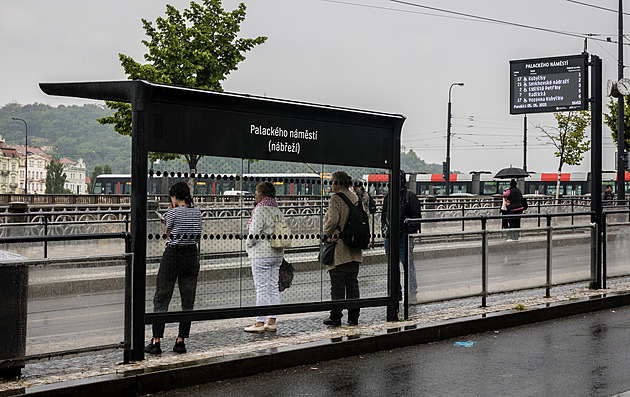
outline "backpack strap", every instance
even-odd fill
[[[351,208],[354,204],[351,201],[345,194],[341,193],[334,194],[342,198],[345,203]],[[337,224],[337,230],[338,228],[341,232],[342,230],[339,224]]]
[[[274,217],[274,216],[269,209],[268,206],[263,206],[269,214],[274,222],[274,224],[278,222],[279,222],[279,217]]]

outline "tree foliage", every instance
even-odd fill
[[[415,152],[410,148],[406,153],[404,148],[402,148],[401,155],[401,169],[405,170],[408,173],[429,173],[429,174],[442,172],[442,164],[428,164],[423,160],[420,159]]]
[[[607,106],[610,112],[609,114],[604,113],[604,122],[611,130],[611,135],[617,147],[618,121],[618,101],[611,98]],[[624,95],[624,142],[625,151],[630,150],[630,97]]]
[[[244,53],[265,42],[267,37],[261,36],[254,38],[239,38],[240,24],[245,20],[246,6],[241,2],[236,9],[230,12],[224,10],[220,0],[203,0],[201,4],[191,2],[190,7],[181,12],[171,5],[166,5],[166,16],[157,18],[155,23],[142,19],[143,26],[148,39],[142,41],[148,51],[143,57],[148,63],[142,64],[127,55],[119,54],[121,64],[129,79],[219,91],[224,91],[221,84],[233,70],[237,70],[237,65],[245,59]],[[130,104],[106,101],[107,106],[115,111],[113,116],[97,119],[101,124],[113,124],[115,131],[123,135],[131,135],[131,108]],[[191,170],[196,170],[197,164],[202,156],[196,155],[185,155],[184,159]],[[149,156],[151,161],[158,159],[169,160],[181,157],[177,154],[153,153]]]
[[[549,139],[556,149],[554,154],[558,159],[558,176],[556,190],[556,200],[559,196],[561,172],[564,165],[580,165],[583,158],[583,154],[590,149],[590,140],[586,140],[586,131],[590,124],[590,113],[586,111],[579,112],[557,113],[554,114],[557,123],[557,127],[537,126]]]
[[[73,194],[70,190],[65,188],[64,185],[66,181],[66,175],[63,171],[63,167],[62,163],[58,161],[53,159],[46,168],[47,169],[45,186],[46,186],[45,194]]]
[[[28,133],[29,147],[39,147],[48,154],[66,157],[74,161],[82,158],[90,170],[97,164],[111,164],[112,171],[118,173],[129,173],[131,168],[131,143],[129,139],[114,132],[112,126],[99,124],[95,119],[111,115],[112,111],[101,105],[90,104],[79,106],[64,106],[52,107],[48,105],[39,103],[23,105],[14,103],[0,107],[0,133],[7,144],[24,146],[25,140],[24,123],[16,122],[10,117],[18,117],[26,120],[28,127]]]

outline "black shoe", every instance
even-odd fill
[[[153,337],[150,342],[147,346],[145,346],[144,352],[150,354],[161,354],[162,352],[160,345],[160,342],[157,342],[153,343]]]
[[[358,320],[349,320],[347,321],[348,325],[353,326],[357,326],[358,324]]]
[[[341,324],[341,319],[336,319],[328,318],[323,320],[323,324],[328,325],[336,326],[340,326]]]
[[[180,354],[186,353],[187,351],[185,345],[186,344],[182,341],[176,341],[176,342],[173,348],[173,352]]]

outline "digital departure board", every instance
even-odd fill
[[[588,81],[587,54],[569,56],[510,61],[510,114],[516,114],[556,112],[588,109],[587,92]]]

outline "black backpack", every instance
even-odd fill
[[[368,217],[367,213],[364,211],[361,200],[358,200],[356,205],[351,202],[344,194],[338,194],[346,203],[350,209],[348,219],[344,227],[340,233],[340,237],[348,247],[364,249],[368,248],[370,241],[370,231]]]

